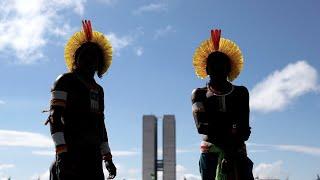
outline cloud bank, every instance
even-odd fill
[[[0,4],[0,9],[1,13],[0,18],[0,52],[15,56],[17,59],[14,63],[27,64],[34,63],[44,57],[42,49],[51,39],[51,36],[65,36],[71,32],[71,28],[63,14],[67,11],[71,11],[78,15],[83,15],[85,0],[64,0],[66,1],[56,0],[49,1],[41,0],[3,0]]]
[[[265,79],[261,82],[254,86],[250,93],[250,106],[252,110],[256,111],[265,112],[269,112],[282,110],[289,105],[292,101],[298,97],[310,92],[314,92],[319,91],[319,86],[317,83],[318,74],[315,68],[310,65],[305,61],[298,61],[298,62],[290,64],[281,70],[278,70],[272,73]]]

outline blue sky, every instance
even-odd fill
[[[165,114],[175,114],[177,122],[177,162],[178,180],[185,176],[191,179],[199,179],[198,165],[200,137],[197,133],[192,119],[190,96],[194,88],[204,86],[207,80],[198,79],[194,74],[192,59],[195,48],[210,35],[209,31],[213,28],[221,28],[223,37],[233,40],[241,47],[245,60],[244,69],[238,78],[232,83],[247,86],[250,92],[251,119],[252,133],[248,143],[249,157],[255,162],[254,173],[261,177],[277,177],[283,179],[288,178],[294,180],[315,179],[317,173],[320,173],[320,137],[318,113],[320,109],[319,84],[320,54],[319,47],[320,35],[319,10],[320,2],[316,0],[300,1],[253,0],[235,1],[196,1],[168,0],[151,1],[143,0],[134,1],[122,0],[56,0],[52,1],[38,0],[3,0],[0,4],[0,83],[0,179],[9,176],[18,180],[33,179],[38,176],[46,177],[48,168],[53,159],[53,148],[48,127],[43,125],[46,115],[40,111],[48,107],[52,83],[59,74],[66,72],[63,55],[64,45],[71,34],[79,30],[81,19],[91,19],[94,29],[105,33],[111,41],[115,51],[112,65],[108,72],[101,80],[96,80],[105,88],[106,121],[111,147],[114,154],[114,160],[119,169],[118,179],[141,179],[142,114],[154,114],[158,116]]]

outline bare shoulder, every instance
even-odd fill
[[[73,73],[67,72],[69,73],[60,74],[56,79],[54,82],[52,89],[61,88],[63,86],[65,86],[69,84],[71,80],[72,81],[74,78],[74,77]]]
[[[57,82],[66,81],[71,79],[75,77],[74,76],[73,73],[69,72],[68,73],[64,73],[59,75],[56,79],[55,82]]]
[[[196,88],[192,90],[192,96],[198,96],[204,93],[206,93],[207,89],[207,87],[202,87],[200,88]]]
[[[236,94],[239,94],[240,96],[247,97],[249,96],[249,92],[247,88],[245,86],[241,86],[233,85],[234,86],[234,90],[238,93]]]
[[[202,99],[206,97],[207,87],[203,87],[201,88],[197,88],[192,91],[191,99],[193,103],[199,101],[204,100]]]

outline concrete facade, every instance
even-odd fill
[[[153,115],[146,115],[144,116],[143,117],[143,163],[142,170],[143,176],[142,176],[144,180],[150,180],[152,179],[157,180],[157,129],[157,118]]]
[[[157,159],[158,156],[157,151],[157,142],[158,144],[157,135],[157,117],[153,115],[144,115],[143,118],[143,164],[142,166],[143,180],[157,180],[157,171],[163,171],[163,180],[176,180],[176,132],[175,127],[176,129],[175,116],[173,115],[163,115],[163,125],[162,129],[163,141],[163,159]]]

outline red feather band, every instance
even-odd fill
[[[91,21],[89,20],[85,20],[83,21],[82,19],[83,30],[85,33],[87,41],[91,41],[93,35],[92,34],[92,30]]]
[[[213,29],[215,30],[211,30],[211,37],[214,47],[214,48],[216,51],[219,50],[219,45],[221,34],[221,30],[219,29]]]

